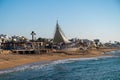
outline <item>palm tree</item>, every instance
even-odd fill
[[[34,41],[34,35],[36,35],[36,34],[33,30],[31,33],[32,37],[32,41]]]

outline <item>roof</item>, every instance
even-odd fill
[[[61,29],[58,23],[58,22],[57,20],[56,26],[56,30],[54,36],[53,42],[59,43],[62,42],[66,43],[70,43],[70,42],[65,35]]]

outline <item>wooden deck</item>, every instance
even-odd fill
[[[32,49],[28,50],[22,49],[24,50],[12,50],[13,53],[22,54],[38,54],[49,53],[51,51],[48,49],[42,49],[36,50]]]
[[[22,54],[34,54],[35,53],[33,49],[29,49],[31,50],[12,50],[13,53]]]

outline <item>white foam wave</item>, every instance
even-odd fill
[[[71,63],[76,61],[80,61],[93,60],[97,60],[105,58],[109,58],[116,57],[118,56],[99,56],[101,57],[96,57],[84,58],[70,58],[62,60],[57,60],[50,63],[47,65],[54,65],[58,64]]]
[[[0,70],[0,74],[2,74],[14,72],[19,71],[23,71],[27,69],[38,69],[42,68],[47,65],[48,65],[46,62],[46,64],[38,62],[39,63],[35,62],[37,63],[33,63],[20,66],[16,67],[3,70]]]

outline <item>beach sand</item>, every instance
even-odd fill
[[[102,56],[106,56],[109,54],[100,54],[102,53],[116,50],[120,50],[120,49],[100,49],[98,50],[94,49],[90,49],[92,50],[87,50],[89,51],[83,54],[79,54],[67,55],[63,53],[50,53],[39,55],[41,54],[36,54],[32,55],[34,54],[28,55],[13,54],[9,53],[10,54],[0,54],[0,70],[9,68],[14,67],[21,65],[35,62],[44,61],[45,61],[60,60],[70,58],[84,58],[95,57]]]

